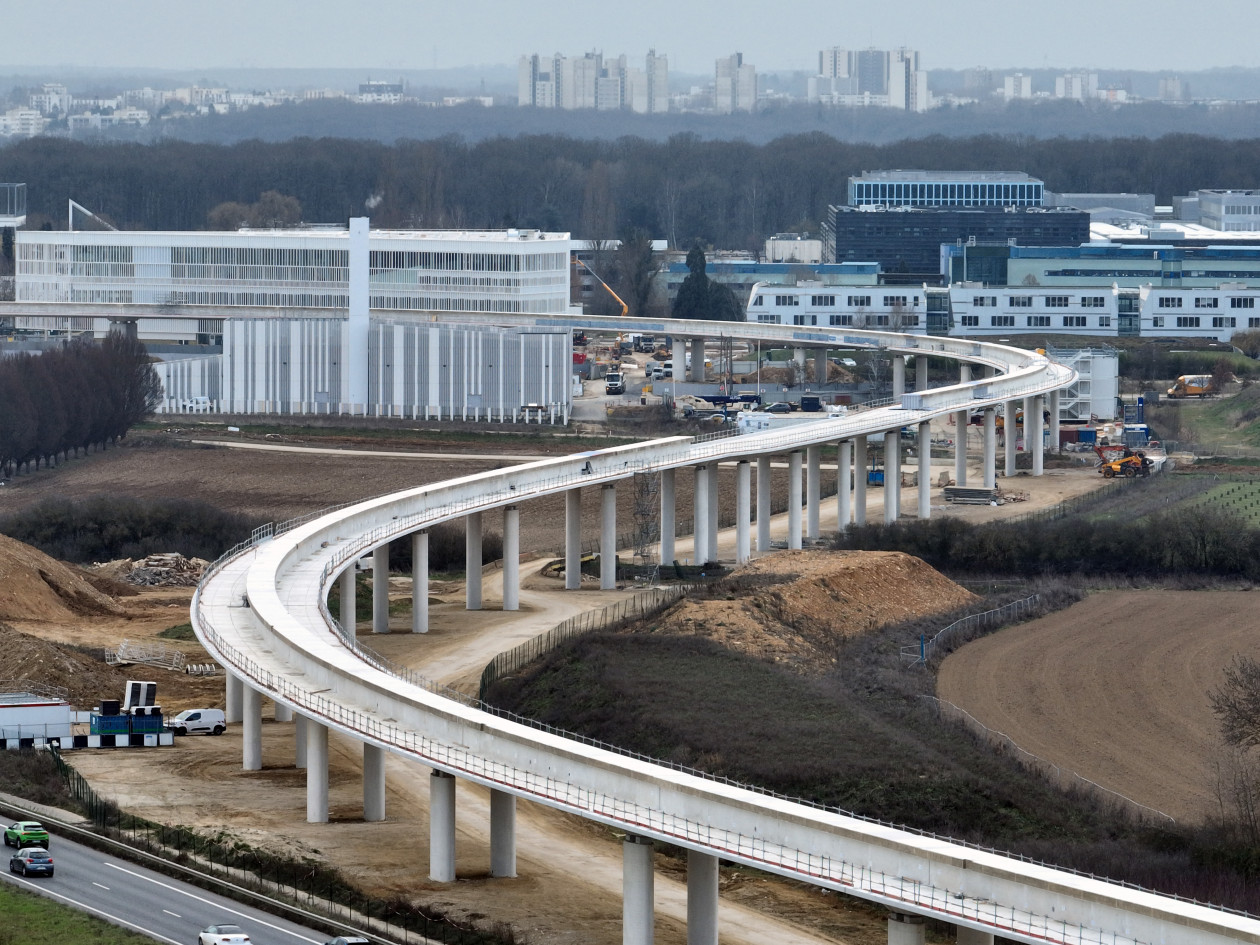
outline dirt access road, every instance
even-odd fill
[[[1102,591],[1064,611],[990,635],[967,645],[944,661],[938,679],[939,696],[963,708],[985,725],[1007,735],[1023,749],[1181,821],[1196,822],[1217,812],[1213,765],[1222,758],[1218,727],[1206,694],[1222,683],[1222,671],[1236,653],[1255,654],[1260,637],[1256,616],[1257,595],[1246,591],[1144,591]]]

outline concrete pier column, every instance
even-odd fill
[[[884,433],[884,509],[883,520],[886,524],[897,521],[899,512],[900,456],[900,428],[895,428]]]
[[[928,357],[925,355],[918,355],[914,357],[915,373],[915,389],[920,392],[928,390]]]
[[[961,383],[966,383],[971,381],[972,377],[972,365],[966,361],[959,364],[960,380]]]
[[[719,561],[719,549],[718,542],[720,518],[720,502],[719,481],[720,465],[716,461],[708,466],[708,476],[709,480],[708,495],[709,509],[706,517],[707,537],[706,542],[711,560]]]
[[[676,501],[675,496],[676,470],[672,468],[661,471],[660,488],[660,564],[669,566],[675,559]]]
[[[820,510],[821,488],[820,476],[821,454],[821,447],[817,445],[807,446],[806,454],[806,537],[815,541],[820,535]]]
[[[853,481],[854,495],[853,502],[854,524],[865,524],[866,520],[867,490],[867,465],[868,461],[866,436],[857,436],[854,441],[854,474]]]
[[[297,711],[294,722],[295,768],[302,769],[307,767],[307,739],[308,717]]]
[[[465,516],[466,535],[465,571],[466,575],[466,609],[471,611],[482,610],[482,512],[472,512]]]
[[[652,839],[628,834],[623,842],[623,945],[652,945],[654,938],[654,895],[653,844]]]
[[[435,882],[454,882],[455,878],[455,779],[452,775],[434,769],[430,779],[430,879]]]
[[[565,544],[565,590],[575,590],[580,588],[581,574],[581,488],[573,488],[566,491]]]
[[[1027,399],[1031,406],[1031,411],[1026,411],[1025,420],[1026,438],[1031,444],[1033,462],[1032,475],[1037,476],[1043,475],[1044,467],[1043,401],[1042,396],[1038,395]]]
[[[688,379],[693,382],[703,382],[705,378],[704,362],[705,354],[705,339],[701,337],[693,337],[690,343],[690,348],[692,353],[691,366],[688,372]]]
[[[931,421],[923,421],[918,424],[918,439],[917,443],[918,455],[918,516],[922,521],[930,518],[931,498]]]
[[[770,520],[771,516],[771,463],[769,455],[760,455],[757,460],[757,488],[756,511],[757,531],[756,550],[760,552],[769,551],[771,546]]]
[[[968,411],[962,410],[954,413],[955,432],[955,466],[954,477],[956,485],[961,486],[967,486],[967,440],[970,427],[969,422],[970,418]]]
[[[705,466],[695,466],[693,470],[693,564],[702,565],[709,560],[710,554],[707,544],[709,533],[707,520],[710,508],[709,494],[710,480]]]
[[[503,513],[503,556],[502,560],[503,576],[502,609],[506,611],[519,611],[520,569],[519,508],[515,506],[506,506]]]
[[[242,770],[262,770],[261,720],[261,695],[259,691],[245,682],[242,691]]]
[[[690,850],[687,859],[687,945],[718,945],[719,861],[716,856]]]
[[[956,945],[994,945],[995,935],[988,932],[959,925],[956,929]]]
[[[351,561],[339,578],[340,597],[339,622],[343,630],[351,639],[356,635],[356,595],[357,561]]]
[[[601,491],[601,528],[600,551],[600,590],[611,590],[616,588],[616,523],[617,498],[615,483],[605,483]]]
[[[687,340],[679,337],[673,337],[670,351],[673,368],[673,381],[686,380],[686,370]]]
[[[293,721],[294,714],[293,709],[288,706],[278,702],[273,702],[273,718],[278,723],[287,723]]]
[[[996,408],[987,406],[984,411],[983,436],[983,488],[992,489],[996,487]]]
[[[490,794],[491,872],[492,877],[510,878],[516,876],[516,796],[503,791],[491,789]]]
[[[924,917],[894,913],[889,916],[888,923],[888,945],[924,945],[925,939],[925,923]]]
[[[225,673],[225,719],[227,723],[240,723],[242,719],[242,693],[243,683],[240,677],[229,671]]]
[[[751,481],[751,466],[747,460],[740,460],[736,468],[736,565],[742,565],[751,558],[751,497],[750,493]]]
[[[806,348],[798,347],[793,349],[793,360],[797,367],[798,377],[804,379],[806,375],[807,352]]]
[[[307,823],[327,823],[329,818],[328,730],[327,726],[313,719],[306,720]]]
[[[787,548],[792,549],[800,549],[802,545],[802,535],[801,531],[802,517],[802,455],[800,451],[792,451],[789,455],[789,479]]]
[[[372,555],[373,572],[372,591],[372,633],[389,633],[389,563],[389,545],[387,543],[374,549]]]
[[[852,461],[852,441],[846,440],[838,443],[837,484],[837,521],[838,529],[845,530],[851,522],[852,516],[852,486],[853,472],[851,467]]]
[[[1049,447],[1052,452],[1057,454],[1061,451],[1060,434],[1060,390],[1054,390],[1048,395],[1049,427]]]
[[[377,822],[385,820],[385,750],[378,746],[363,742],[363,789],[364,821],[369,822]]]
[[[412,633],[427,633],[429,628],[429,531],[425,529],[412,533]]]
[[[1005,477],[1013,477],[1016,473],[1017,432],[1018,428],[1016,421],[1018,402],[1012,400],[1004,402],[1003,407],[1004,472]]]
[[[906,360],[904,355],[894,355],[892,359],[892,395],[895,400],[899,400],[905,392],[905,378]]]
[[[828,379],[828,364],[826,348],[819,348],[814,350],[813,380],[815,384],[822,385],[827,383]]]

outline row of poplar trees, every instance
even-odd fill
[[[116,333],[99,342],[76,340],[40,354],[25,353],[0,359],[0,477],[51,464],[90,448],[103,449],[125,436],[129,429],[149,415],[161,399],[162,385],[141,342]]]

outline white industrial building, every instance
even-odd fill
[[[15,249],[16,302],[21,303],[70,303],[224,309],[268,307],[344,311],[349,301],[349,233],[343,226],[276,230],[244,230],[228,232],[89,232],[17,231]],[[375,231],[370,234],[370,308],[381,310],[486,313],[563,313],[569,308],[569,234],[510,229],[502,231]],[[16,327],[44,327],[20,322]]]
[[[479,321],[491,314],[569,314],[569,234],[512,229],[501,231],[370,231],[364,217],[349,226],[225,232],[73,232],[17,231],[15,302],[6,307],[16,329],[102,335],[122,324],[142,339],[222,345],[222,354],[166,362],[157,366],[167,394],[160,411],[209,410],[245,413],[338,413],[442,419],[567,421],[570,404],[571,345],[568,331],[496,329]],[[466,313],[468,325],[434,323],[432,316]]]

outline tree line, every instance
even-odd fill
[[[161,383],[141,342],[113,333],[98,344],[79,339],[42,354],[21,354],[0,360],[0,474],[13,475],[22,468],[46,466],[90,447],[104,448],[121,438],[156,407],[162,395]]]
[[[696,243],[726,249],[760,250],[767,235],[787,231],[816,231],[829,205],[845,202],[848,176],[883,168],[1026,171],[1060,192],[1150,192],[1162,203],[1198,188],[1248,188],[1257,186],[1257,141],[1175,134],[1154,138],[1036,138],[1020,135],[935,136],[880,145],[848,141],[823,132],[785,135],[763,144],[705,139],[687,131],[659,141],[629,136],[609,141],[526,134],[470,142],[458,136],[392,142],[324,138],[217,145],[164,140],[154,144],[85,142],[48,138],[27,139],[0,149],[0,179],[28,183],[28,228],[62,228],[67,198],[73,198],[122,229],[193,230],[266,216],[264,193],[295,200],[305,222],[342,223],[351,216],[369,215],[379,227],[454,228],[519,227],[571,232],[580,239],[609,240],[637,231],[686,249]],[[210,216],[225,203],[233,210]]]

